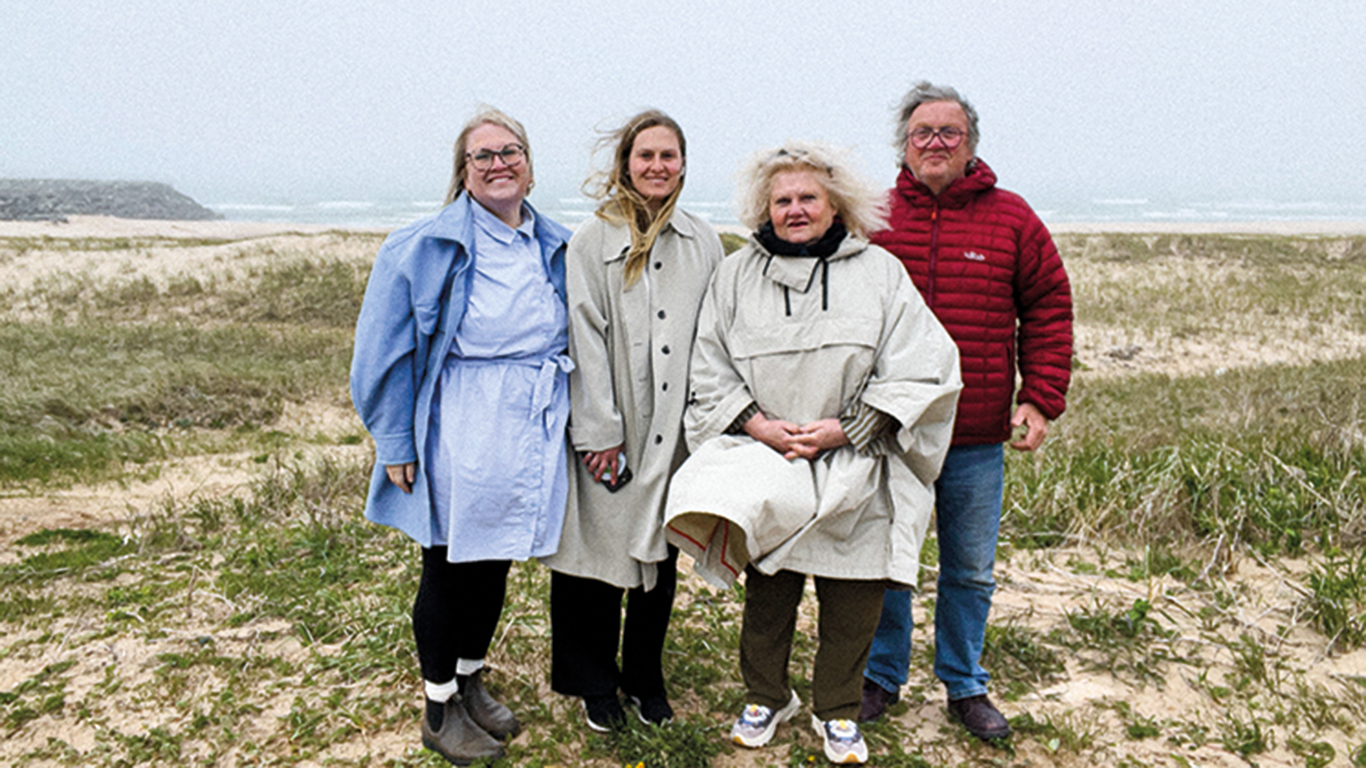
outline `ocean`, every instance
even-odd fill
[[[1212,223],[1300,221],[1366,221],[1366,202],[1318,201],[1280,201],[1249,199],[1184,200],[1144,196],[1105,198],[1035,195],[1027,198],[1045,223]],[[230,200],[200,202],[230,220],[332,225],[352,227],[396,228],[440,209],[441,199],[316,199],[285,203]],[[591,216],[596,203],[580,196],[537,191],[529,198],[539,211],[571,227]],[[686,193],[680,205],[716,225],[738,225],[730,200],[690,198]]]

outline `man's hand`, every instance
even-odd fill
[[[1026,432],[1020,439],[1009,443],[1013,449],[1026,452],[1031,452],[1035,450],[1041,445],[1049,430],[1049,422],[1032,403],[1022,403],[1016,409],[1011,420],[1012,429],[1022,426],[1026,426]]]

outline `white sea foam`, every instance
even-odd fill
[[[1031,191],[1027,196],[1045,223],[1122,223],[1171,222],[1176,223],[1282,221],[1366,221],[1366,200],[1335,202],[1324,200],[1263,199],[1243,197],[1184,199],[1175,196],[1128,194],[1089,196],[1081,194],[1046,195]],[[440,210],[441,201],[411,197],[363,199],[348,199],[340,196],[321,200],[271,201],[256,202],[239,200],[206,206],[226,215],[229,219],[374,227],[397,227]],[[532,201],[543,215],[571,226],[591,218],[598,202],[582,196],[551,189],[532,195]],[[731,201],[713,196],[709,199],[690,199],[685,195],[679,205],[717,226],[737,225]]]
[[[216,211],[263,211],[286,212],[295,210],[296,206],[288,204],[231,203],[215,203],[204,206]]]

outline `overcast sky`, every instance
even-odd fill
[[[491,103],[525,122],[532,141],[542,195],[572,191],[588,171],[593,132],[650,105],[671,113],[688,133],[690,197],[725,200],[736,167],[750,151],[791,138],[822,139],[853,147],[878,185],[890,184],[897,168],[891,147],[892,108],[913,80],[955,85],[979,110],[983,135],[977,152],[996,169],[1002,185],[1030,196],[1071,193],[1096,197],[1175,194],[1256,199],[1363,201],[1366,149],[1366,4],[1357,0],[1154,0],[1150,2],[838,2],[681,0],[673,3],[503,0],[419,0],[385,3],[300,0],[4,0],[0,10],[0,176],[118,178],[166,181],[202,201],[289,199],[324,194],[347,200],[394,194],[439,199],[448,180],[451,141],[479,102]]]

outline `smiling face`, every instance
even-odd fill
[[[684,164],[679,138],[673,130],[665,126],[654,126],[639,132],[632,143],[628,168],[631,185],[644,197],[652,210],[658,210],[668,196],[678,189]]]
[[[499,152],[509,145],[520,146],[522,142],[511,132],[498,124],[486,123],[470,132],[466,143],[465,186],[471,196],[483,206],[511,226],[519,226],[521,205],[529,189],[531,177],[524,154],[508,166],[501,157],[495,157],[487,170],[478,170],[470,159],[482,151]]]
[[[936,131],[946,127],[955,127],[966,135],[968,128],[968,119],[962,108],[956,101],[936,101],[923,104],[916,108],[909,119],[907,144],[905,148],[905,160],[912,173],[936,195],[943,191],[954,181],[964,175],[968,164],[973,157],[973,152],[966,138],[952,148],[947,147],[941,137],[932,138],[924,148],[916,148],[910,136],[920,128],[928,128]]]
[[[833,223],[836,212],[829,199],[828,194],[814,171],[800,170],[780,172],[774,176],[769,197],[769,214],[776,236],[790,243],[799,244],[815,242],[823,236]]]

